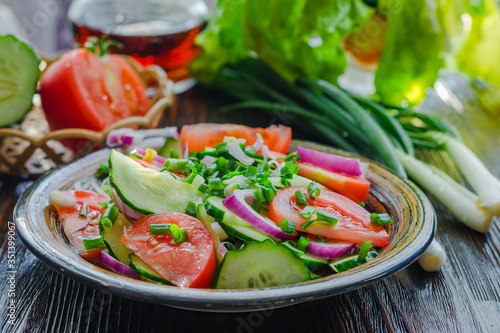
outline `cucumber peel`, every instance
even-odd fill
[[[31,48],[11,35],[0,36],[0,127],[9,125],[21,120],[31,107],[33,96],[36,92],[37,84],[40,74],[39,64],[40,60]]]

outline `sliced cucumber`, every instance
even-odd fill
[[[210,233],[212,237],[214,243],[215,255],[217,267],[219,267],[221,263],[223,258],[221,253],[218,251],[220,244],[221,246],[221,241],[218,235],[214,230],[211,225],[211,223],[215,222],[215,221],[212,217],[207,214],[206,210],[203,205],[198,205],[198,219],[206,226]]]
[[[32,105],[32,100],[36,90],[37,84],[40,74],[39,66],[40,60],[31,48],[11,35],[0,36],[0,126],[7,126],[18,121],[25,115]]]
[[[248,224],[248,226],[243,226],[236,224],[227,224],[223,222],[219,222],[221,226],[227,234],[231,236],[239,239],[245,242],[252,241],[263,241],[267,239],[274,241],[270,236],[265,234]]]
[[[295,186],[306,187],[312,182],[313,182],[311,179],[300,176],[294,174],[292,178],[287,180],[290,184],[290,186]],[[282,188],[286,186],[281,183],[281,177],[270,177],[269,179],[272,184],[277,188]],[[324,186],[318,183],[318,187],[320,190],[324,189],[328,189]]]
[[[215,285],[216,289],[234,289],[261,288],[285,285],[309,280],[311,279],[309,271],[304,262],[293,254],[284,246],[274,244],[271,240],[266,240],[262,242],[248,242],[243,249],[236,251],[230,251],[226,254],[217,279]]]
[[[182,150],[180,142],[180,140],[176,140],[172,138],[167,138],[164,144],[160,149],[158,152],[159,155],[165,158],[172,158],[171,153],[170,155],[170,150],[177,152],[179,158],[182,158]]]
[[[172,176],[168,173],[164,173],[145,167],[135,162],[130,158],[115,150],[112,150],[109,159],[110,180],[120,199],[126,204],[133,209],[144,214],[152,214],[166,211],[184,213],[186,207],[189,202],[196,202],[200,193],[196,187]]]
[[[328,267],[328,263],[329,263],[327,259],[315,256],[309,253],[304,253],[300,258],[304,261],[309,268],[314,269],[322,269]]]
[[[142,276],[150,280],[164,284],[172,285],[169,281],[165,279],[157,272],[150,266],[137,256],[133,254],[129,256],[130,263],[129,265]]]
[[[329,265],[336,273],[340,273],[359,266],[377,257],[378,253],[374,251],[370,251],[367,255],[365,259],[366,260],[359,261],[357,260],[358,256],[359,255],[355,255],[351,256],[331,262]]]
[[[129,249],[122,243],[120,239],[123,234],[125,228],[131,227],[131,224],[124,216],[120,214],[111,228],[107,228],[100,223],[99,225],[100,231],[101,236],[110,255],[119,261],[127,265],[129,264],[129,255],[134,253]]]
[[[247,222],[237,216],[226,208],[222,203],[223,199],[217,196],[210,196],[205,199],[205,206],[207,209],[207,213],[213,217],[220,223],[222,228],[230,235],[244,241],[249,241],[253,240],[258,241],[262,241],[266,239],[274,239],[268,235],[258,230]]]

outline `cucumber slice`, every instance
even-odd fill
[[[164,284],[171,285],[169,281],[165,279],[157,272],[151,267],[136,255],[133,254],[129,256],[130,266],[131,267],[135,270],[142,276],[150,280]]]
[[[122,215],[120,214],[111,228],[107,228],[100,223],[99,225],[100,231],[101,236],[110,255],[119,261],[127,265],[129,264],[129,255],[134,253],[124,245],[120,240],[121,236],[123,235],[124,229],[130,227],[131,223]]]
[[[207,214],[206,210],[203,205],[198,205],[198,219],[206,226],[212,237],[214,244],[216,264],[218,268],[219,267],[223,259],[223,258],[222,254],[218,251],[220,244],[221,246],[221,241],[218,235],[214,230],[211,225],[211,223],[215,222],[215,221],[212,217]]]
[[[146,215],[163,212],[175,212],[184,213],[188,202],[196,202],[200,193],[196,187],[172,176],[168,173],[164,173],[148,168],[144,167],[130,158],[113,149],[109,157],[109,164],[110,180],[120,199],[131,208]]]
[[[327,259],[315,256],[309,253],[304,253],[300,258],[304,261],[309,268],[319,270],[328,267],[328,263],[329,263]]]
[[[215,286],[218,289],[234,289],[261,288],[285,285],[309,280],[311,279],[309,271],[304,262],[293,254],[284,246],[274,244],[271,240],[266,240],[262,242],[248,242],[243,249],[236,251],[230,251],[226,254],[219,273]]]
[[[40,72],[39,68],[40,60],[31,48],[11,35],[0,36],[0,126],[7,126],[20,120],[27,112],[31,108],[33,96],[35,94]]]
[[[306,187],[312,182],[313,182],[311,179],[294,174],[292,178],[287,180],[290,184],[290,186],[295,186]],[[277,188],[281,188],[285,187],[281,182],[281,177],[270,177],[269,179],[272,184]],[[317,182],[318,187],[320,190],[327,189],[326,187],[318,183]]]
[[[248,224],[248,227],[235,224],[227,224],[223,222],[219,222],[221,226],[227,234],[235,238],[237,238],[245,242],[252,241],[263,241],[268,239],[274,242],[271,237],[261,232],[255,228]]]
[[[263,241],[266,239],[271,239],[274,243],[274,239],[268,235],[260,231],[227,209],[222,203],[223,199],[217,196],[210,196],[205,199],[205,208],[207,209],[207,213],[220,223],[222,228],[230,235],[244,241]]]
[[[359,266],[373,259],[378,256],[378,253],[374,251],[370,251],[367,255],[365,260],[361,261],[357,261],[357,259],[358,255],[355,255],[351,256],[331,262],[329,265],[336,273],[340,273]]]

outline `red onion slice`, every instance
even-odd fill
[[[251,207],[247,202],[252,202],[255,198],[252,190],[234,190],[222,201],[223,205],[233,213],[247,222],[257,229],[272,237],[284,240],[292,240],[296,238],[296,236],[285,233],[272,221],[262,216],[253,209]]]
[[[355,247],[355,243],[343,241],[332,240],[325,243],[312,240],[311,241],[306,251],[318,257],[329,259],[333,259],[341,256],[345,254]]]
[[[100,255],[100,259],[103,264],[117,273],[129,278],[141,280],[141,277],[135,270],[112,257],[106,249],[102,249]]]
[[[144,217],[145,215],[133,209],[124,203],[116,192],[115,189],[112,189],[112,192],[115,203],[120,213],[122,213],[127,220],[131,222],[134,222]]]
[[[356,177],[363,175],[368,168],[369,164],[355,159],[325,153],[312,150],[306,148],[298,147],[297,151],[301,157],[301,162],[308,163],[325,170]]]

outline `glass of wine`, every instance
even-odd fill
[[[194,85],[194,79],[190,77],[188,67],[190,62],[198,54],[199,49],[194,43],[195,36],[203,29],[208,9],[203,0],[74,0],[68,14],[76,42],[83,45],[89,36],[95,36],[99,38],[103,36],[118,43],[110,48],[110,52],[131,55],[144,65],[156,64],[165,69],[169,77],[175,84],[174,91],[179,93],[188,89]]]

